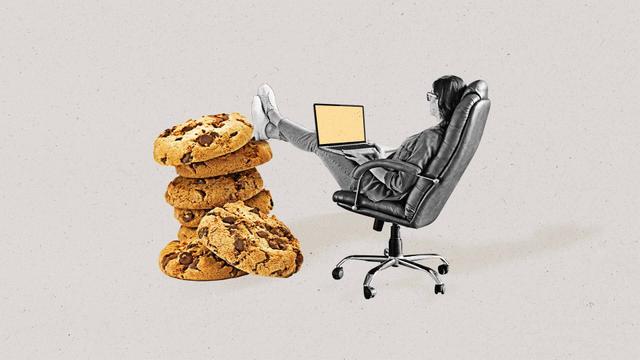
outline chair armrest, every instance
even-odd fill
[[[407,172],[416,175],[420,173],[421,169],[417,166],[413,164],[393,159],[378,159],[369,161],[360,165],[353,170],[353,177],[359,178],[367,171],[372,168],[381,167],[386,169],[390,169]]]
[[[357,185],[355,193],[354,202],[352,209],[357,211],[357,202],[360,192],[361,181],[365,172],[372,168],[381,167],[386,169],[390,169],[407,172],[420,177],[421,168],[413,164],[393,159],[378,159],[369,161],[360,165],[353,170],[353,176],[357,178]]]

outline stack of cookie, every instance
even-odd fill
[[[154,142],[154,160],[163,165],[174,166],[178,175],[168,186],[165,196],[166,201],[174,208],[174,215],[181,225],[176,240],[169,242],[161,252],[159,261],[161,270],[171,277],[188,280],[218,280],[237,277],[251,273],[268,276],[287,277],[298,271],[303,259],[298,242],[286,225],[269,213],[274,208],[270,192],[264,188],[263,180],[255,167],[270,160],[272,156],[269,143],[252,139],[253,126],[240,113],[206,115],[197,120],[191,119],[162,132]]]

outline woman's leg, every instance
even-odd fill
[[[314,153],[318,156],[337,182],[341,189],[350,191],[353,180],[351,174],[353,170],[358,164],[342,155],[325,150],[318,147],[317,138],[316,133],[309,130],[283,117],[278,123],[277,128],[281,139],[290,143],[301,150]]]
[[[282,117],[276,105],[274,93],[270,86],[264,84],[259,87],[257,95],[262,108],[262,114],[266,116],[269,120],[269,124],[264,128],[267,138],[277,138],[289,142],[301,150],[314,153],[318,156],[342,189],[350,190],[353,180],[351,174],[353,170],[357,165],[354,161],[347,159],[344,155],[335,153],[319,148],[317,142],[316,133],[308,130],[301,126]]]

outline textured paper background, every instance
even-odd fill
[[[4,358],[72,358],[383,359],[410,357],[552,359],[638,358],[639,305],[638,184],[638,80],[640,7],[636,1],[617,1],[615,7],[599,1],[333,2],[270,1],[266,2],[68,1],[64,3],[13,1],[1,4],[0,105],[3,126],[0,133],[1,193],[0,347]],[[182,282],[165,277],[156,266],[158,253],[179,228],[162,196],[175,172],[152,161],[152,141],[164,128],[193,116],[226,111],[248,112],[257,86],[266,80],[274,87],[282,113],[306,126],[313,127],[312,102],[364,103],[368,137],[383,144],[398,144],[406,137],[433,124],[424,95],[436,77],[451,73],[488,82],[493,105],[480,148],[438,220],[426,229],[402,231],[406,252],[440,252],[452,262],[445,295],[434,296],[432,280],[415,271],[394,269],[381,272],[373,282],[379,293],[372,301],[363,300],[361,285],[369,263],[348,264],[341,282],[329,276],[334,263],[347,254],[382,252],[389,232],[373,233],[370,220],[339,209],[330,199],[337,186],[316,157],[274,140],[274,160],[259,169],[276,202],[274,211],[300,238],[306,258],[302,271],[287,280],[251,277],[222,282]]]

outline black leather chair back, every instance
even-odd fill
[[[405,210],[405,217],[409,220],[411,227],[418,228],[432,223],[438,216],[476,151],[482,136],[490,107],[487,84],[480,79],[469,84],[453,114],[442,143],[437,154],[423,171],[423,175],[441,180],[437,185],[429,180],[420,177],[406,199]]]

